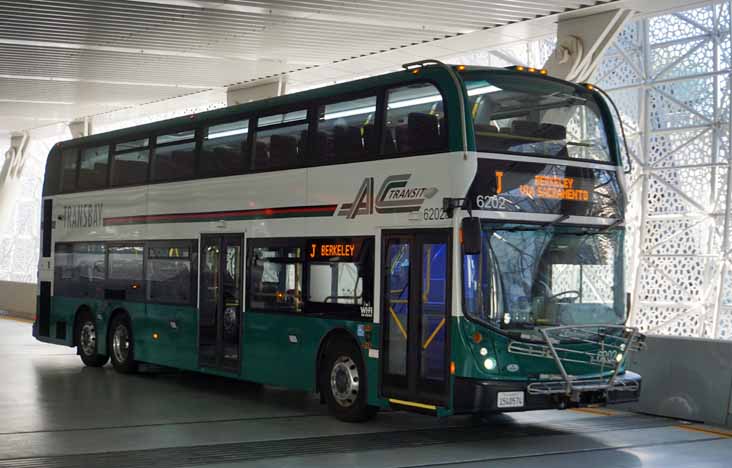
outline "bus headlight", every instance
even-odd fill
[[[493,370],[496,368],[497,364],[495,359],[490,357],[485,359],[484,363],[484,367],[488,370]]]
[[[479,350],[481,356],[485,356],[489,353],[488,352],[487,348],[484,347]]]
[[[618,353],[615,358],[615,359],[617,363],[621,363],[624,357],[623,353]]]

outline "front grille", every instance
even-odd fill
[[[570,395],[582,392],[610,390],[633,391],[638,389],[638,383],[617,380],[617,375],[631,353],[641,351],[644,345],[644,337],[636,328],[610,325],[585,325],[581,326],[569,326],[551,327],[539,329],[544,342],[534,342],[511,340],[507,350],[512,353],[536,358],[553,360],[562,379],[531,383],[526,390],[531,394],[563,394]],[[598,376],[589,379],[582,376],[572,375],[567,369],[573,366],[581,368],[584,374],[592,374]]]

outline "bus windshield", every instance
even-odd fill
[[[539,77],[494,72],[470,75],[465,81],[474,125],[476,150],[484,152],[511,153],[587,160],[603,162],[614,162],[610,153],[600,111],[592,95],[571,85]]]
[[[465,314],[505,329],[524,329],[543,326],[603,324],[619,324],[624,323],[622,230],[601,232],[513,226],[494,229],[483,227],[481,255],[464,255],[463,270]]]

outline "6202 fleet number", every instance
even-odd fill
[[[448,219],[447,214],[442,208],[425,208],[423,211],[423,218],[425,221],[438,220],[443,220]]]

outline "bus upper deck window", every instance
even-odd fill
[[[78,161],[78,148],[71,148],[62,151],[61,154],[60,189],[61,192],[68,192],[76,189],[76,172]]]
[[[135,140],[121,143],[115,145],[112,161],[111,182],[111,186],[119,186],[141,184],[145,183],[147,179],[149,163],[149,138]]]
[[[600,161],[610,161],[608,145],[598,106],[586,92],[566,83],[560,83],[533,76],[506,76],[498,74],[483,79],[467,80],[466,85],[470,105],[469,109],[474,123],[476,151],[504,153],[512,153]]]
[[[153,165],[152,176],[154,181],[172,180],[189,178],[193,176],[195,171],[195,134],[194,130],[188,130],[169,134],[161,135],[156,138],[155,154],[153,160]]]
[[[209,126],[205,131],[203,138],[200,162],[201,171],[205,176],[228,175],[242,172],[245,168],[245,161],[249,157],[248,142],[249,119]]]
[[[322,162],[345,161],[356,161],[377,153],[375,137],[374,124],[376,112],[376,96],[368,97],[323,105],[318,108],[317,143],[317,151],[313,159]]]
[[[301,165],[307,152],[308,138],[308,131],[307,110],[301,110],[287,113],[266,116],[258,119],[257,125],[255,151],[252,161],[252,169],[257,170],[284,169],[297,167]]]
[[[437,88],[428,82],[411,85],[395,88],[388,91],[386,117],[383,141],[383,154],[410,153],[419,153],[445,149],[446,133],[444,109],[442,96]]]
[[[107,184],[107,178],[109,159],[109,146],[99,146],[101,147],[86,148],[81,151],[78,181],[78,188],[83,190],[88,189],[99,189],[104,188]]]

